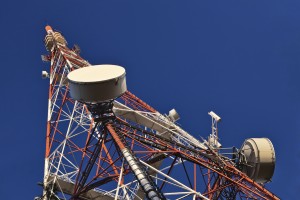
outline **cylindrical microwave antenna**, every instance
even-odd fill
[[[73,71],[68,74],[68,78],[70,90],[70,93],[73,99],[86,103],[93,103],[93,104],[107,101],[115,99],[122,95],[127,90],[126,81],[125,75],[126,75],[125,69],[123,67],[115,65],[111,65],[105,64],[107,65],[97,65],[80,68]]]

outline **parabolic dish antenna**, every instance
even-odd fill
[[[87,103],[96,103],[103,102],[115,99],[122,95],[127,90],[126,81],[125,75],[126,75],[125,69],[123,67],[115,65],[93,65],[95,66],[90,66],[77,69],[69,73],[67,77],[68,78],[71,96],[76,100]]]
[[[271,181],[271,179],[273,175],[275,167],[275,151],[273,145],[269,139],[267,138],[252,138],[245,140],[244,144],[243,144],[241,149],[242,155],[240,158],[241,170],[249,176],[250,178],[259,183],[265,183]]]

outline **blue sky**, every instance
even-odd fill
[[[64,34],[70,46],[76,43],[81,47],[83,57],[93,64],[119,64],[127,69],[127,82],[129,90],[163,113],[175,107],[181,116],[180,124],[197,137],[206,137],[210,132],[210,119],[207,114],[211,109],[222,117],[219,132],[223,146],[233,146],[240,147],[244,140],[251,137],[267,137],[271,139],[275,147],[277,159],[275,172],[272,183],[268,184],[269,189],[283,199],[297,199],[300,185],[298,171],[300,167],[300,152],[299,148],[300,130],[300,11],[300,1],[293,0],[279,1],[201,1],[197,0],[181,1],[177,0],[143,1],[60,1],[2,1],[0,8],[1,46],[0,50],[2,75],[1,82],[1,137],[0,141],[1,155],[1,163],[0,167],[1,177],[0,187],[1,199],[31,199],[41,193],[41,188],[35,184],[42,181],[47,108],[48,81],[41,79],[41,70],[49,70],[49,63],[43,63],[40,58],[40,54],[47,54],[42,41],[45,35],[44,26],[48,24]]]

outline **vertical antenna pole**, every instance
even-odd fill
[[[212,111],[211,110],[208,114],[211,116],[212,120],[212,127],[211,125],[212,131],[209,137],[208,142],[209,140],[209,145],[215,149],[217,149],[221,147],[221,145],[218,140],[219,139],[218,136],[218,127],[217,125],[220,120],[221,122],[221,118],[216,114]]]

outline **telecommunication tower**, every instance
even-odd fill
[[[114,200],[121,199],[130,200],[149,199],[153,200],[168,199],[280,199],[266,188],[265,184],[271,180],[275,166],[275,152],[271,141],[266,138],[253,138],[247,139],[239,150],[234,151],[230,150],[231,155],[225,154],[218,139],[217,123],[221,118],[214,113],[210,112],[212,119],[212,133],[207,140],[203,139],[199,140],[179,126],[176,122],[180,117],[174,108],[167,114],[162,114],[127,90],[126,81],[126,72],[123,67],[114,65],[92,65],[79,55],[79,46],[69,49],[66,41],[61,33],[53,30],[50,26],[46,26],[46,36],[44,42],[49,55],[42,56],[43,61],[50,61],[50,72],[43,71],[42,76],[50,79],[49,90],[45,161],[42,195],[35,199],[48,200],[74,199],[90,200]]]

